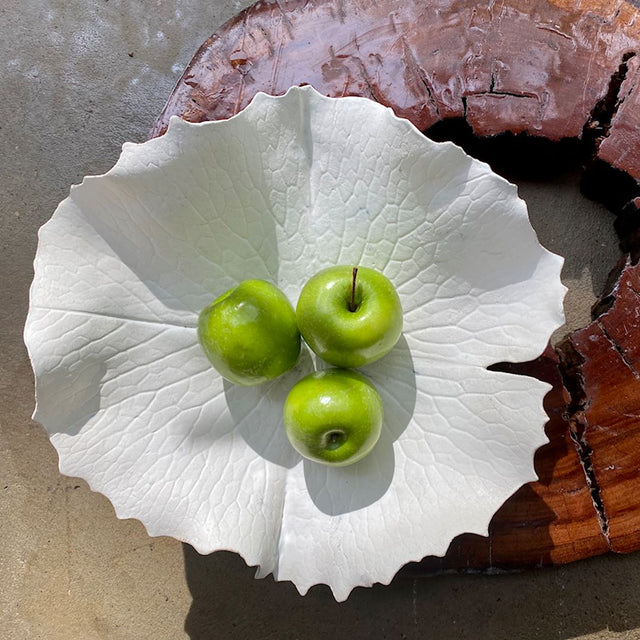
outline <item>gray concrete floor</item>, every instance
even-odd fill
[[[56,453],[42,428],[29,419],[33,408],[33,378],[22,339],[38,229],[83,175],[105,172],[117,159],[122,141],[142,141],[187,62],[206,37],[242,7],[244,2],[206,0],[5,0],[0,9],[0,164],[1,295],[0,444],[0,638],[7,640],[66,640],[121,639],[160,640],[226,638],[505,638],[640,638],[640,554],[602,557],[560,568],[497,576],[443,576],[417,580],[397,579],[390,586],[356,590],[345,604],[336,604],[325,587],[316,587],[302,599],[291,584],[256,579],[238,556],[222,552],[204,558],[173,539],[148,537],[140,522],[118,520],[106,498],[91,492],[83,481],[58,474]],[[567,298],[568,324],[574,328],[588,321],[588,309],[617,255],[609,213],[579,196],[573,174],[544,184],[521,183],[521,193],[529,202],[533,222],[544,244],[567,257],[564,278],[571,290]]]

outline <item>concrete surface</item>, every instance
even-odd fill
[[[33,407],[33,380],[22,337],[38,229],[84,174],[101,173],[113,164],[124,140],[142,141],[189,58],[212,31],[241,8],[241,2],[206,0],[5,0],[0,8],[0,67],[2,94],[0,105],[1,281],[0,450],[0,637],[4,640],[161,640],[227,638],[231,639],[384,638],[541,638],[640,638],[640,554],[597,558],[565,567],[501,576],[444,576],[418,580],[396,579],[391,586],[356,590],[345,604],[336,604],[325,587],[316,587],[302,599],[291,584],[256,579],[238,556],[222,552],[204,558],[171,538],[149,538],[138,521],[118,521],[107,499],[89,491],[85,482],[58,474],[56,453],[41,427],[29,420]],[[565,279],[571,290],[567,300],[569,323],[574,328],[588,320],[588,309],[616,254],[609,213],[580,197],[571,174],[549,184],[521,184],[521,191],[530,203],[533,222],[546,246],[567,256]]]

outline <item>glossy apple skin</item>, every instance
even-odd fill
[[[293,308],[284,294],[277,287],[263,280],[247,280],[224,293],[201,311],[198,323],[198,337],[203,350],[214,367],[224,378],[238,385],[253,386],[275,378],[292,368],[296,364],[300,351],[300,337]]]
[[[344,369],[330,369],[313,373],[303,378],[291,390],[284,404],[284,422],[287,435],[294,448],[305,458],[330,466],[345,466],[361,460],[372,450],[379,438],[383,422],[383,407],[381,399],[373,384],[357,372]]]
[[[311,278],[304,286],[297,303],[296,312],[299,330],[311,349],[325,361],[338,367],[358,367],[375,361],[387,354],[394,346],[402,333],[403,319],[401,303],[398,295],[392,284],[381,272],[365,267],[358,267],[356,280],[355,311],[350,310],[353,273],[353,266],[340,266],[324,269]]]

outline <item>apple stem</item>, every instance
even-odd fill
[[[355,312],[357,308],[357,305],[355,301],[356,287],[356,281],[358,269],[357,266],[353,268],[352,276],[351,299],[350,297],[349,309],[351,312]]]

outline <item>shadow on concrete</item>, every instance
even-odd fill
[[[629,556],[607,556],[557,568],[499,575],[444,575],[426,578],[396,577],[390,585],[355,589],[345,603],[336,603],[327,587],[315,586],[302,598],[291,583],[276,583],[270,578],[255,581],[253,568],[247,567],[239,556],[226,551],[202,557],[188,545],[183,545],[186,575],[193,600],[184,628],[192,640],[266,638],[281,640],[335,638],[389,638],[400,639],[437,638],[441,640],[487,638],[494,640],[530,640],[567,639],[604,630],[622,632],[640,626],[640,608],[637,603],[640,586],[640,553]]]

